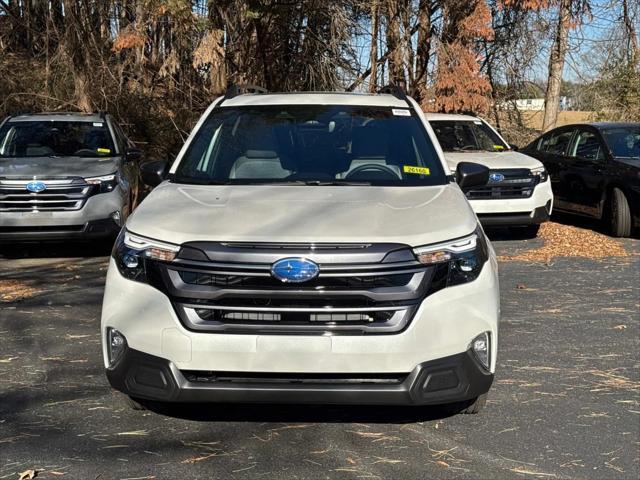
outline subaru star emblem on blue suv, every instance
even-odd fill
[[[34,193],[39,193],[43,191],[47,188],[45,183],[40,181],[32,181],[26,184],[26,189],[31,192]]]
[[[286,283],[299,283],[308,281],[313,279],[319,274],[319,268],[317,264],[304,258],[287,258],[277,261],[272,265],[271,272],[274,277]]]
[[[496,183],[501,182],[505,179],[504,175],[500,173],[492,173],[488,176],[491,181]]]

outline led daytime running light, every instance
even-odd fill
[[[180,248],[179,246],[158,241],[132,234],[125,230],[124,239],[124,245],[135,250],[141,251],[145,257],[162,261],[167,261],[169,262],[175,259]]]
[[[432,264],[446,262],[450,261],[457,254],[475,250],[476,249],[478,238],[476,233],[468,236],[451,242],[447,242],[415,248],[413,251],[418,261],[424,264]]]
[[[116,179],[116,174],[114,172],[114,174],[102,176],[93,177],[89,177],[84,179],[87,184],[100,184],[104,182],[112,182]]]

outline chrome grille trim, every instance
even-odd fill
[[[26,189],[26,185],[33,180],[0,180],[0,211],[11,212],[63,211],[71,211],[80,210],[86,201],[92,194],[94,190],[94,185],[88,184],[82,179],[41,180],[47,184],[46,190],[38,193],[31,192]]]

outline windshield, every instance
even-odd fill
[[[103,157],[114,156],[113,142],[105,122],[39,121],[21,121],[19,122],[7,122],[0,130],[0,158],[5,157],[21,158],[32,157],[67,157],[71,156],[86,157]]]
[[[500,151],[507,150],[508,146],[504,142],[489,126],[480,120],[456,120],[454,121],[429,121],[443,150],[447,152],[470,151]]]
[[[619,127],[604,129],[602,132],[609,148],[614,157],[640,159],[640,126],[634,127]]]
[[[185,183],[210,183],[253,184],[257,183],[343,185],[434,185],[447,183],[447,179],[436,152],[420,120],[407,109],[376,107],[320,105],[215,108],[198,131],[171,181]]]

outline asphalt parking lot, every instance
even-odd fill
[[[283,478],[310,479],[443,478],[638,479],[640,473],[640,241],[625,239],[622,243],[631,256],[600,259],[558,258],[550,263],[501,261],[502,321],[497,376],[486,408],[481,414],[447,417],[442,410],[365,407],[198,405],[140,412],[128,409],[118,395],[110,390],[102,370],[99,331],[99,317],[109,248],[50,245],[6,248],[0,256],[0,479],[16,479],[23,470],[36,469],[39,478],[102,479]],[[541,240],[521,241],[497,233],[493,242],[500,256],[538,247]]]

